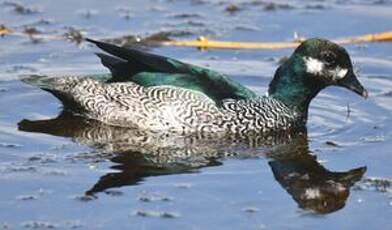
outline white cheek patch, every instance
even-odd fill
[[[325,69],[325,63],[317,59],[310,57],[303,57],[304,60],[306,68],[306,72],[314,75],[323,76],[330,78],[332,80],[339,80],[345,77],[348,71],[348,69],[344,68],[342,68],[339,66],[332,70]]]
[[[337,80],[341,79],[345,77],[348,71],[348,69],[339,67],[338,65],[334,70],[330,70],[330,76],[331,74],[333,80]]]
[[[321,75],[323,71],[324,67],[324,63],[321,61],[317,59],[310,57],[305,57],[303,58],[305,63],[306,68],[306,72],[310,73],[311,74],[317,75]]]

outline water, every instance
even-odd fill
[[[327,88],[311,104],[307,135],[294,136],[290,141],[282,137],[260,140],[250,140],[254,147],[249,148],[246,143],[235,144],[231,141],[214,142],[207,138],[173,139],[166,137],[149,137],[134,130],[116,129],[91,121],[61,113],[61,105],[52,95],[23,83],[20,76],[34,74],[58,75],[108,73],[93,53],[97,49],[84,43],[78,44],[61,37],[72,28],[90,37],[115,39],[116,43],[125,42],[121,37],[130,35],[144,37],[161,32],[171,32],[174,39],[193,39],[201,34],[213,39],[243,41],[288,41],[296,32],[307,37],[316,36],[334,38],[391,30],[392,1],[279,1],[274,5],[249,0],[227,1],[187,1],[143,0],[110,2],[98,1],[69,1],[55,4],[51,1],[22,1],[23,8],[9,1],[1,2],[0,23],[19,31],[34,28],[44,35],[62,38],[38,40],[34,37],[10,35],[0,38],[0,150],[0,228],[18,229],[22,228],[141,229],[305,229],[310,228],[329,229],[333,228],[350,229],[366,227],[370,229],[387,229],[392,223],[391,157],[392,137],[392,46],[388,42],[346,46],[361,76],[360,80],[371,93],[367,101],[342,88]],[[292,50],[201,50],[179,47],[149,47],[150,51],[221,71],[260,93],[264,93],[281,57],[291,54]],[[241,10],[225,10],[233,3]]]

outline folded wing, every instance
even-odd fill
[[[207,95],[219,105],[223,99],[246,99],[256,97],[255,93],[249,89],[234,81],[222,74],[197,66],[188,64],[169,58],[149,53],[134,49],[129,49],[90,39],[85,39],[96,45],[109,54],[99,53],[97,54],[100,58],[103,64],[111,71],[112,75],[110,82],[122,82],[131,81],[143,86],[156,86],[167,85],[180,87],[199,91]]]

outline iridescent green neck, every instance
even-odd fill
[[[279,67],[275,74],[274,78],[271,82],[269,86],[269,95],[275,98],[280,100],[288,106],[294,109],[301,114],[301,115],[306,122],[308,111],[309,105],[311,101],[318,93],[321,90],[325,87],[324,83],[313,78],[308,74],[306,73],[305,68],[304,62],[302,56],[298,55],[292,55],[286,62]]]

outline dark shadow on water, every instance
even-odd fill
[[[341,172],[332,172],[323,167],[311,153],[308,147],[308,140],[305,130],[296,134],[282,133],[266,136],[249,136],[243,139],[236,136],[229,136],[219,139],[209,136],[198,135],[188,136],[176,136],[159,133],[149,133],[139,130],[110,126],[64,112],[56,118],[36,121],[22,120],[18,125],[21,131],[42,133],[71,138],[76,142],[87,145],[97,150],[95,158],[104,160],[108,159],[115,164],[111,168],[118,171],[108,173],[100,178],[92,188],[86,191],[86,195],[92,195],[116,187],[136,185],[147,177],[154,176],[197,172],[200,167],[220,166],[223,160],[229,158],[243,158],[266,157],[270,159],[269,163],[275,178],[279,183],[292,197],[298,204],[300,208],[323,214],[330,213],[343,208],[349,195],[351,186],[362,178],[366,170],[366,166]],[[79,159],[84,157],[79,155]]]

